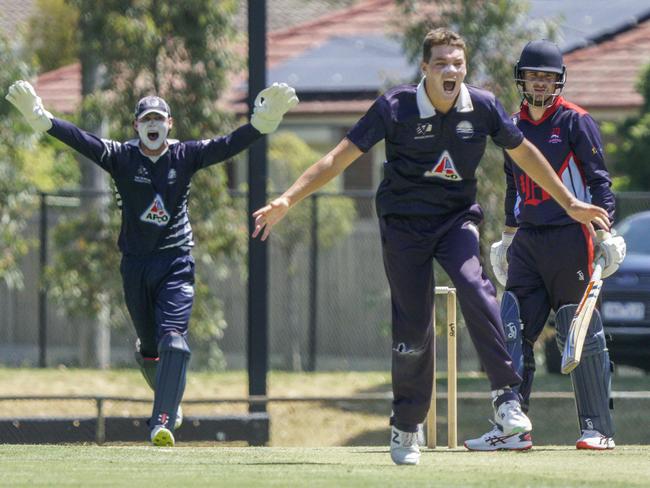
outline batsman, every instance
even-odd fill
[[[191,352],[187,338],[189,321],[194,299],[194,260],[190,252],[194,242],[188,211],[188,201],[192,176],[199,170],[233,157],[263,136],[274,131],[287,111],[298,103],[294,89],[284,84],[273,84],[258,95],[250,122],[226,136],[198,141],[181,142],[167,138],[174,122],[168,104],[159,96],[148,96],[141,99],[135,107],[133,128],[138,138],[123,143],[102,139],[48,113],[30,83],[20,80],[11,85],[6,97],[22,114],[36,132],[46,132],[82,154],[111,175],[121,202],[121,228],[118,243],[122,255],[121,268],[125,300],[137,337],[136,359],[147,382],[154,391],[154,406],[149,424],[151,442],[158,447],[175,445],[174,431],[182,421],[180,405],[185,386],[187,367]]]
[[[594,239],[591,230],[574,220],[505,153],[505,166],[507,185],[505,203],[505,228],[500,241],[492,245],[491,261],[496,277],[505,288],[501,306],[501,315],[508,349],[516,369],[524,380],[517,387],[522,399],[522,409],[527,413],[535,369],[534,346],[553,308],[555,312],[557,346],[563,351],[571,321],[592,273],[595,259],[603,260],[602,278],[614,274],[625,255],[625,241],[603,229],[596,230]],[[522,95],[520,110],[514,117],[517,126],[548,160],[566,187],[577,198],[605,209],[613,221],[615,206],[609,174],[604,162],[601,138],[597,124],[584,109],[567,101],[560,95],[566,80],[566,70],[559,47],[547,40],[536,40],[525,45],[514,70],[515,82]],[[599,311],[594,310],[587,332],[580,363],[571,373],[581,435],[575,444],[578,449],[613,449],[615,445],[610,396],[611,366]],[[493,430],[464,444],[470,450],[522,450],[532,447],[532,435],[507,435],[496,425]]]

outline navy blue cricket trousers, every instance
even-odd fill
[[[413,431],[416,425],[424,421],[430,405],[433,379],[435,338],[432,328],[432,317],[435,284],[433,266],[434,257],[448,274],[457,290],[458,301],[471,337],[492,389],[520,384],[521,379],[512,366],[512,360],[507,352],[495,287],[483,272],[480,258],[479,237],[475,216],[464,212],[442,222],[438,219],[426,217],[384,216],[380,220],[384,264],[391,292],[392,316],[392,357],[393,423],[400,429]]]
[[[506,290],[515,294],[519,302],[521,319],[524,324],[524,339],[534,342],[542,331],[551,309],[557,310],[563,305],[579,303],[593,270],[593,242],[587,230],[583,225],[577,223],[563,226],[546,226],[519,228],[508,250],[508,274]]]
[[[186,336],[194,298],[194,259],[187,251],[177,249],[165,251],[144,257],[123,255],[120,268],[126,304],[140,342],[140,353],[147,358],[158,358],[158,343],[162,337],[168,333],[173,332]]]
[[[563,305],[579,303],[592,273],[594,251],[593,242],[585,226],[577,223],[563,226],[547,226],[525,227],[519,228],[508,250],[508,274],[506,290],[512,292],[518,299],[520,311],[520,318],[523,324],[524,380],[519,390],[523,398],[522,406],[527,410],[533,381],[535,366],[533,346],[542,332],[551,310],[557,311]]]

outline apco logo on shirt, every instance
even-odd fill
[[[168,184],[172,184],[175,183],[177,176],[176,170],[173,168],[171,168],[168,173],[168,179],[167,177],[168,183]]]
[[[441,155],[437,162],[434,166],[432,170],[426,171],[424,174],[425,177],[436,177],[454,181],[461,181],[462,179],[456,169],[453,161],[448,151],[445,150]]]
[[[466,120],[463,120],[458,123],[456,127],[456,133],[460,139],[466,140],[472,138],[474,134],[474,129],[472,123]]]
[[[153,202],[147,210],[141,215],[140,219],[144,222],[149,223],[160,226],[165,226],[169,221],[170,217],[169,213],[165,209],[163,201],[160,195],[156,195]]]
[[[428,122],[423,123],[418,123],[415,130],[416,134],[414,138],[416,140],[422,139],[433,138],[434,137],[432,124]]]

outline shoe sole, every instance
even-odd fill
[[[599,451],[612,450],[615,448],[613,447],[596,447],[585,443],[580,442],[576,444],[576,449],[581,450],[595,450]]]
[[[161,430],[153,437],[152,441],[153,445],[159,447],[174,447],[175,443],[172,433],[168,430]]]
[[[464,447],[468,450],[472,452],[484,452],[507,451],[524,451],[529,450],[533,447],[532,444],[528,446],[520,447],[501,447],[490,449],[475,449],[470,447],[464,442]]]
[[[392,460],[395,465],[402,466],[413,466],[418,464],[419,462],[419,458],[418,460],[413,462],[409,462],[403,461],[404,462],[399,462],[394,459],[392,459]]]

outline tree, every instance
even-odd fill
[[[468,72],[466,82],[488,89],[494,92],[507,110],[516,111],[520,99],[513,77],[513,67],[525,43],[535,38],[554,38],[554,30],[551,24],[530,21],[526,16],[529,7],[527,3],[516,0],[461,0],[454,2],[437,1],[433,7],[427,2],[416,0],[396,0],[402,14],[403,34],[403,46],[414,66],[419,66],[422,57],[421,44],[427,32],[435,27],[448,26],[461,34],[466,41]],[[482,256],[489,256],[489,245],[500,238],[504,222],[503,204],[505,191],[505,180],[502,151],[489,142],[487,151],[476,172],[478,183],[478,200],[485,212],[485,219],[481,229]],[[491,268],[486,265],[485,270],[491,274]]]
[[[294,370],[302,370],[300,351],[301,347],[301,329],[296,298],[299,294],[295,277],[297,273],[307,271],[299,269],[299,254],[309,243],[311,238],[312,206],[308,201],[291,209],[281,224],[274,229],[272,242],[274,247],[280,250],[283,258],[281,262],[287,264],[286,273],[287,279],[286,290],[290,338],[289,356],[286,361],[286,366]],[[313,162],[319,159],[319,155],[293,133],[282,132],[271,136],[269,155],[273,187],[285,188],[298,178]],[[312,203],[318,204],[318,242],[321,249],[327,249],[344,239],[351,233],[356,216],[354,201],[349,197],[322,197]],[[331,181],[321,191],[333,191],[336,187],[336,181]]]
[[[64,0],[37,0],[34,9],[35,14],[29,19],[24,41],[29,56],[31,56],[41,72],[49,71],[75,62],[78,58],[79,45],[77,37],[78,10]]]
[[[23,171],[28,164],[27,156],[31,147],[37,143],[37,138],[18,111],[4,99],[4,94],[0,101],[0,174],[0,280],[10,287],[20,287],[22,283],[22,274],[19,267],[19,259],[29,251],[29,242],[24,236],[27,222],[33,211],[36,203],[31,192],[32,186]],[[0,34],[0,63],[3,67],[0,71],[0,85],[3,95],[14,80],[29,78],[33,73],[28,65],[21,61],[15,48]]]
[[[604,135],[613,137],[615,142],[608,144],[607,151],[616,162],[614,166],[615,172],[614,185],[617,190],[640,191],[650,191],[650,73],[650,63],[642,70],[635,88],[643,97],[644,101],[639,115],[632,116],[617,124],[612,123],[604,124],[603,129]]]
[[[235,58],[230,48],[233,31],[231,20],[235,6],[235,1],[190,0],[178,3],[155,0],[109,0],[102,3],[102,9],[96,9],[96,2],[89,0],[71,0],[80,13],[79,22],[85,26],[84,56],[94,56],[101,67],[98,78],[101,89],[86,97],[83,108],[89,118],[108,123],[111,138],[121,140],[133,138],[133,106],[142,95],[155,94],[164,97],[170,104],[175,123],[172,136],[181,139],[200,139],[225,133],[232,124],[231,118],[217,109],[216,101],[225,88],[227,71],[235,66]],[[194,256],[205,265],[198,268],[196,287],[196,299],[190,331],[198,345],[206,344],[208,359],[197,346],[194,362],[207,366],[223,366],[223,359],[216,342],[225,326],[219,302],[208,289],[203,271],[208,263],[215,273],[225,256],[240,259],[246,234],[245,222],[239,226],[228,193],[223,165],[197,173],[193,180],[193,191],[198,197],[191,200],[190,211],[198,244]],[[56,231],[55,239],[64,246],[59,252],[51,274],[53,290],[71,315],[100,311],[104,306],[115,320],[124,314],[120,288],[116,280],[108,279],[104,272],[78,272],[103,266],[117,277],[119,255],[115,246],[118,224],[115,208],[110,208],[106,215],[90,212],[64,222]],[[79,305],[82,294],[84,307]]]

